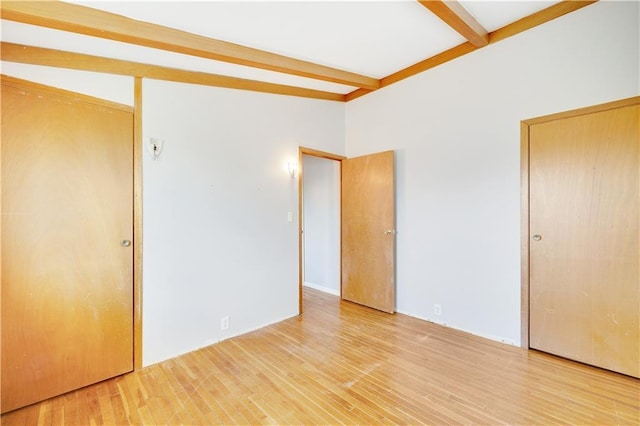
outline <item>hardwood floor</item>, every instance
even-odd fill
[[[339,300],[334,296],[305,288],[305,314],[202,349],[162,363],[3,415],[0,420],[3,425],[178,424],[550,424],[640,424],[640,380],[536,352],[508,346],[402,315],[390,315]]]

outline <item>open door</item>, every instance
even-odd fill
[[[360,304],[390,313],[395,312],[395,216],[394,151],[379,153],[343,160],[342,167],[342,299]]]

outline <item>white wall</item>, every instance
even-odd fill
[[[2,61],[0,65],[0,72],[3,74],[87,95],[127,105],[133,106],[133,78],[131,77],[63,69],[57,68],[6,62]]]
[[[304,192],[303,196],[304,236],[304,281],[307,286],[336,295],[340,295],[340,165],[337,161],[311,156],[303,155]]]
[[[519,191],[519,122],[524,119],[632,96],[640,94],[639,4],[635,2],[601,2],[349,103],[345,105],[331,102],[145,80],[144,89],[144,138],[158,137],[166,140],[163,156],[156,162],[144,156],[144,206],[143,349],[145,366],[297,313],[297,230],[295,182],[286,174],[286,162],[297,158],[298,144],[340,154],[347,148],[350,156],[391,149],[397,150],[397,310],[510,343],[519,343],[520,314]],[[2,63],[4,73],[132,105],[131,78]],[[220,331],[220,317],[230,315],[230,330]],[[433,316],[433,303],[442,304],[442,316]],[[294,211],[294,223],[286,223],[287,212]]]
[[[638,95],[640,91],[639,2],[601,2],[346,104],[346,143],[348,156],[392,149],[397,151],[397,310],[401,312],[442,323],[480,335],[515,344],[520,342],[520,120]],[[434,316],[435,303],[442,305],[442,316]]]
[[[162,156],[156,161],[145,155],[143,165],[144,274],[143,323],[143,359],[147,365],[294,315],[298,314],[298,254],[297,181],[287,173],[287,161],[297,161],[298,146],[306,146],[337,153],[344,153],[344,103],[330,102],[148,80],[143,85],[143,138],[157,137],[165,140]],[[220,331],[220,318],[230,316],[230,329]],[[294,222],[287,223],[287,212],[294,212]]]
[[[344,154],[344,104],[324,101],[148,80],[143,81],[143,138],[156,137],[166,140],[161,157],[155,161],[145,154],[143,160],[143,364],[148,365],[297,314],[298,310],[297,197],[297,180],[290,177],[287,170],[287,161],[297,161],[298,146],[306,146],[340,154]],[[2,73],[126,104],[133,105],[133,78],[9,63],[2,63]],[[222,316],[230,316],[230,329],[223,331],[219,328]],[[294,221],[287,223],[287,212],[292,212]]]

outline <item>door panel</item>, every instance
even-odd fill
[[[19,86],[2,81],[2,349],[2,412],[7,411],[127,372],[133,368],[133,246],[123,247],[119,242],[132,239],[132,166],[133,112],[73,99],[61,91],[56,93],[33,86]]]
[[[395,312],[395,226],[394,207],[395,203],[394,186],[394,151],[386,152],[343,160],[342,165],[342,298],[357,303],[390,313]]]
[[[530,242],[530,347],[637,377],[640,375],[639,316],[640,297],[639,252],[639,109],[637,105],[535,124],[530,127],[530,235],[535,237]]]

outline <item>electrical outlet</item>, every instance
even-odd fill
[[[440,315],[442,314],[442,308],[440,304],[434,304],[434,314],[439,316]]]
[[[222,317],[220,321],[220,329],[223,330],[227,330],[229,327],[229,316],[224,316],[226,317]]]

